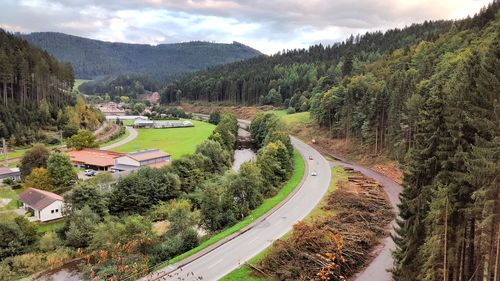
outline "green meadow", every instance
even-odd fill
[[[191,154],[195,152],[197,146],[209,137],[212,132],[216,127],[212,124],[193,120],[194,127],[180,128],[150,129],[137,129],[138,135],[135,139],[128,143],[113,149],[114,151],[123,152],[130,152],[140,150],[158,148],[170,154],[174,160],[184,155]]]

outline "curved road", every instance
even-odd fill
[[[203,281],[217,280],[230,272],[268,247],[275,240],[280,238],[290,230],[294,224],[308,215],[321,199],[327,190],[331,179],[331,173],[329,164],[323,156],[313,148],[296,138],[291,137],[293,145],[300,153],[305,160],[310,156],[315,160],[307,160],[305,175],[301,184],[292,195],[279,206],[271,211],[264,219],[260,219],[246,229],[237,234],[227,238],[196,254],[178,263],[168,266],[150,274],[140,280],[197,280],[201,277]],[[310,176],[313,170],[317,172],[318,176]]]
[[[137,137],[138,133],[134,128],[130,126],[126,126],[126,130],[127,130],[131,133],[126,138],[117,142],[101,148],[103,150],[110,150],[110,149],[118,147],[127,143],[131,141]]]

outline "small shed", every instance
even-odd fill
[[[8,178],[19,181],[21,178],[21,174],[19,168],[14,168],[0,167],[0,180],[2,180]]]

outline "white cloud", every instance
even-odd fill
[[[468,15],[472,15],[489,2],[485,0],[307,0],[131,0],[51,0],[3,0],[0,16],[0,26],[12,31],[56,31],[108,41],[157,44],[197,40],[224,42],[238,41],[249,45],[269,54],[285,49],[304,48],[315,43],[340,41],[352,34],[398,27],[427,20],[463,18]]]

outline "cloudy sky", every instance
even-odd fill
[[[0,0],[0,27],[10,31],[28,32],[41,31],[54,31],[106,41],[155,44],[181,42],[196,40],[223,42],[239,41],[270,55],[284,49],[301,48],[320,42],[326,44],[341,41],[351,34],[363,33],[367,31],[384,30],[430,19],[458,19],[478,12],[481,7],[488,4],[489,0],[119,0]]]

